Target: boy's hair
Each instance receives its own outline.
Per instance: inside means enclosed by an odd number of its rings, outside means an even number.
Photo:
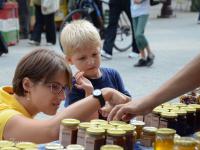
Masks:
[[[88,21],[84,20],[75,20],[77,21],[73,21],[65,26],[62,30],[60,40],[61,38],[61,44],[63,48],[64,53],[68,56],[74,55],[73,54],[76,49],[86,46],[92,46],[94,47],[101,46],[101,39],[97,29],[93,24]]]
[[[15,71],[14,77],[12,82],[13,86],[13,92],[20,96],[25,96],[26,91],[24,89],[22,84],[23,80],[25,77],[29,78],[32,82],[36,84],[40,82],[47,83],[54,79],[56,74],[57,73],[61,71],[65,72],[68,83],[67,84],[70,89],[71,85],[72,75],[69,65],[66,63],[64,58],[53,51],[45,49],[38,49],[29,53],[22,58],[18,64]]]

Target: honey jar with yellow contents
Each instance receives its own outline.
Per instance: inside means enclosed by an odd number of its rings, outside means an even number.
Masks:
[[[174,129],[165,128],[161,128],[156,131],[156,136],[154,146],[154,150],[173,150],[174,144],[174,136],[176,132]]]
[[[175,140],[174,145],[174,150],[198,150],[196,148],[196,144],[197,144],[195,140],[193,139],[195,138],[189,137],[182,137],[180,138]]]

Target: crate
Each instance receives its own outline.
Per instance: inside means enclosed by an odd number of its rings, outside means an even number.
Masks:
[[[6,43],[7,43],[8,46],[17,44],[19,40],[19,25],[18,10],[18,6],[16,2],[7,2],[6,4],[5,2],[4,8],[0,10],[0,31],[1,31]]]

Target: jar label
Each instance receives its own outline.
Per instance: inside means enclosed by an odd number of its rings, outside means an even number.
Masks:
[[[91,137],[86,137],[85,140],[85,149],[88,150],[94,150],[95,146],[94,148],[95,144],[95,138]]]
[[[147,126],[151,126],[152,114],[153,113],[150,113],[146,115],[145,114],[144,121],[146,125]]]
[[[168,126],[168,122],[166,120],[162,119],[163,120],[160,120],[159,128],[167,128]]]
[[[71,144],[71,140],[72,132],[68,130],[61,130],[59,137],[59,138],[61,145],[63,145],[65,147],[70,144]]]
[[[109,137],[107,137],[106,142],[106,144],[112,144],[110,145],[114,144],[114,142],[113,138]]]
[[[77,140],[77,144],[84,146],[85,142],[85,131],[81,130],[78,130]]]
[[[159,117],[156,116],[152,116],[151,125],[153,127],[154,127],[158,128],[159,124]]]

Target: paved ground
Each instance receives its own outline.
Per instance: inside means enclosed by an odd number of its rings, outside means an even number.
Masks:
[[[168,19],[157,19],[156,15],[157,16],[160,12],[159,6],[152,7],[150,19],[147,26],[146,31],[146,35],[155,54],[156,55],[155,62],[152,67],[148,68],[134,68],[132,64],[136,63],[137,59],[130,59],[127,57],[131,50],[122,53],[114,51],[113,59],[109,61],[102,60],[102,66],[107,67],[111,67],[117,69],[120,73],[124,81],[126,87],[127,87],[135,99],[149,93],[156,88],[158,88],[162,83],[168,79],[180,69],[184,65],[195,56],[199,54],[200,48],[200,25],[196,24],[197,20],[198,13],[185,12],[181,11],[175,11],[176,17]],[[27,43],[27,40],[21,40],[18,45],[9,48],[9,54],[0,57],[0,86],[4,85],[11,84],[12,79],[15,67],[16,67],[17,63],[22,56],[36,47],[29,46]],[[55,50],[60,53],[60,50],[58,44],[56,46],[48,47]],[[45,47],[45,43],[42,43],[42,46]]]

